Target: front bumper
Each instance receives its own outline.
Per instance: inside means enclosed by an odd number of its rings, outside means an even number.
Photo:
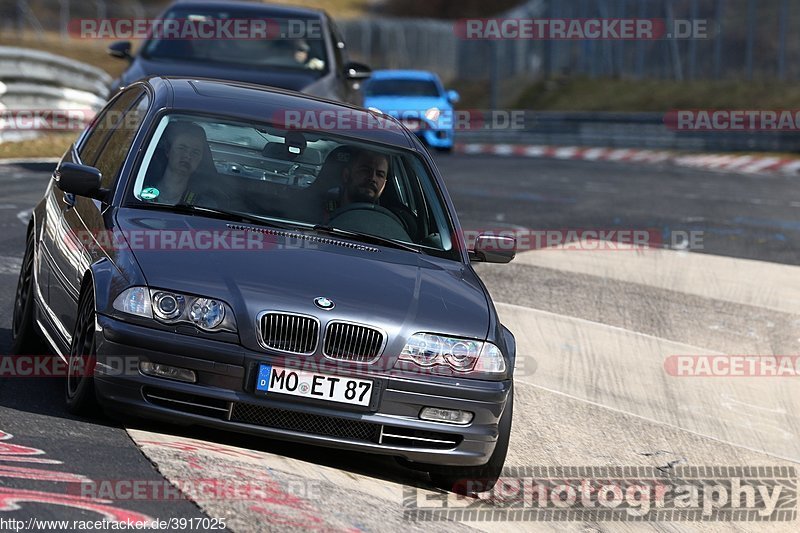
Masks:
[[[242,346],[153,329],[98,315],[96,389],[102,405],[121,411],[180,424],[196,424],[272,438],[401,457],[411,462],[468,466],[486,464],[495,446],[499,422],[511,384],[511,380],[496,382],[414,375],[358,374],[359,379],[374,378],[377,399],[369,409],[284,395],[257,396],[252,392],[258,363],[285,364],[284,357],[246,350]],[[141,360],[195,370],[199,382],[191,384],[143,375],[136,370]],[[419,420],[420,410],[426,406],[470,411],[475,414],[470,425],[457,425]],[[337,375],[347,377],[347,372],[338,371]]]
[[[454,144],[454,129],[451,124],[445,124],[449,121],[444,120],[437,122],[433,122],[425,118],[403,118],[400,122],[430,147],[440,149],[451,149]]]

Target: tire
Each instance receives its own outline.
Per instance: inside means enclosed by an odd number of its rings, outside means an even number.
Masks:
[[[32,355],[44,353],[44,346],[34,320],[34,234],[30,231],[26,240],[26,248],[20,271],[14,304],[11,333],[12,338],[11,355]]]
[[[91,285],[87,285],[84,289],[79,300],[78,313],[69,354],[65,384],[66,407],[70,413],[83,416],[95,416],[99,414],[100,410],[95,391],[93,375],[96,361],[95,316],[95,310],[94,293]]]
[[[508,396],[507,403],[498,425],[498,439],[494,450],[487,464],[471,467],[436,466],[429,471],[432,482],[436,487],[467,496],[475,496],[479,493],[491,490],[495,485],[501,475],[509,444],[513,414],[513,385]]]

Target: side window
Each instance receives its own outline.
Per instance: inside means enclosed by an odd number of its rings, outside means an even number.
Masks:
[[[135,136],[146,114],[150,100],[148,96],[144,94],[114,123],[115,128],[110,133],[93,166],[99,169],[102,174],[101,187],[108,189],[113,188]]]
[[[144,89],[138,88],[126,91],[122,94],[94,120],[78,152],[82,163],[90,166],[94,166],[97,159],[110,134],[114,131],[123,115],[131,106],[134,102],[144,94]]]

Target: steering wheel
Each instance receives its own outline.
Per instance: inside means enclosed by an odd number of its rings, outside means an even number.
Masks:
[[[221,209],[228,210],[233,203],[233,200],[230,194],[219,187],[213,186],[205,187],[195,193],[194,203],[206,207],[214,209]]]
[[[399,217],[388,209],[380,205],[363,202],[356,202],[340,208],[333,212],[330,217],[331,222],[338,217],[346,213],[354,211],[371,211],[390,218],[394,222],[405,229],[405,225]]]
[[[399,217],[386,208],[375,204],[359,202],[347,205],[333,212],[328,224],[342,229],[367,233],[394,240],[407,241],[411,240],[405,225]]]

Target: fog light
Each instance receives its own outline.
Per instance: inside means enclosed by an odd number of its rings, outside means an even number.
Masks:
[[[473,420],[473,413],[465,411],[445,409],[430,407],[424,407],[419,416],[424,420],[457,424],[467,424]]]
[[[140,371],[144,374],[150,376],[169,379],[191,383],[196,383],[196,375],[194,371],[170,366],[162,364],[147,362],[141,362],[139,366]]]

